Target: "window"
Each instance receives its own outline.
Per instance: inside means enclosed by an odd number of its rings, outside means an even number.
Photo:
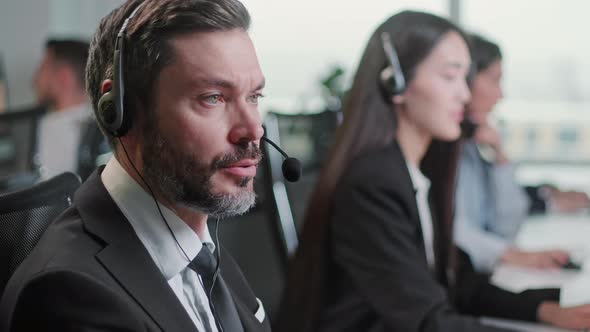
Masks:
[[[320,81],[340,66],[345,72],[345,86],[349,85],[363,50],[370,35],[377,26],[388,17],[404,9],[413,9],[426,11],[447,17],[448,7],[448,0],[401,0],[397,1],[385,0],[357,1],[325,0],[321,1],[309,0],[244,0],[243,2],[250,12],[252,19],[251,33],[258,53],[259,60],[267,81],[266,97],[261,104],[261,111],[271,109],[282,112],[321,111],[325,106]]]
[[[496,108],[495,117],[503,122],[510,135],[505,137],[505,146],[509,156],[524,163],[519,172],[519,179],[528,182],[552,181],[581,188],[590,188],[590,183],[579,183],[590,178],[590,173],[586,170],[590,161],[590,137],[587,133],[590,129],[590,45],[585,40],[585,24],[590,8],[590,2],[582,0],[561,1],[547,0],[523,0],[519,1],[501,0],[492,1],[462,0],[461,4],[461,22],[466,29],[480,34],[498,43],[503,51],[504,98]]]

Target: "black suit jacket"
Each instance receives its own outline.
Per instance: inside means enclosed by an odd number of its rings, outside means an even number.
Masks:
[[[504,331],[500,329],[481,325],[475,317],[461,314],[456,310],[456,304],[470,313],[492,315],[524,319],[534,319],[537,305],[542,299],[556,296],[555,292],[538,296],[513,294],[490,285],[485,277],[477,276],[469,264],[464,262],[460,264],[460,272],[456,275],[457,287],[449,287],[440,258],[448,255],[448,247],[435,242],[437,253],[436,272],[430,270],[427,263],[419,216],[411,179],[399,146],[395,143],[381,149],[368,153],[355,160],[342,178],[335,193],[327,251],[329,255],[323,307],[320,317],[319,331],[426,331],[431,332],[446,331]],[[442,226],[434,223],[435,239]],[[447,248],[445,253],[440,252],[441,248]],[[463,260],[468,256],[458,255]]]
[[[195,331],[196,327],[126,219],[107,192],[101,180],[100,171],[95,173],[80,188],[74,197],[74,205],[49,227],[37,246],[17,270],[9,282],[0,305],[1,331]],[[221,275],[231,292],[245,332],[271,331],[267,318],[261,324],[253,315],[258,309],[258,302],[235,262],[221,247]]]

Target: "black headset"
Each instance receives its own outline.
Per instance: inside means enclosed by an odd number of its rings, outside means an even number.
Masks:
[[[381,71],[379,79],[382,87],[385,93],[388,98],[394,96],[402,94],[406,87],[406,82],[397,53],[390,38],[390,34],[386,32],[381,32],[381,39],[382,45],[387,59],[388,65],[386,68]]]
[[[132,121],[130,112],[124,110],[124,59],[125,41],[126,37],[125,32],[127,26],[130,20],[134,17],[137,12],[147,1],[144,1],[136,7],[132,13],[127,17],[117,35],[113,60],[113,83],[111,89],[100,97],[98,104],[97,119],[102,128],[114,137],[120,137],[125,135],[131,127]]]

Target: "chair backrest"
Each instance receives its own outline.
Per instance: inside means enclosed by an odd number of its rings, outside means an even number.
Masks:
[[[4,192],[30,185],[38,178],[38,162],[36,156],[38,144],[38,128],[41,118],[46,109],[39,107],[34,107],[21,110],[12,110],[0,113],[0,192]]]
[[[81,182],[79,177],[73,173],[63,173],[46,181],[39,183],[32,187],[10,193],[0,195],[0,294],[10,277],[20,264],[28,255],[37,243],[49,224],[71,204],[73,195]]]
[[[292,183],[285,181],[281,172],[282,158],[280,154],[272,149],[267,152],[268,156],[267,160],[271,175],[271,198],[276,206],[276,216],[287,256],[293,255],[298,245],[298,234],[301,229],[305,211],[312,191],[331,144],[333,136],[340,122],[341,113],[336,111],[325,111],[318,113],[284,114],[269,112],[265,119],[266,133],[268,137],[277,143],[292,156],[299,159],[302,165],[302,175],[299,181]]]
[[[265,310],[271,322],[278,310],[281,292],[284,286],[287,264],[278,226],[275,216],[276,214],[273,201],[269,197],[268,189],[269,173],[265,163],[260,163],[258,169],[255,181],[255,191],[257,195],[256,206],[244,215],[230,218],[219,221],[219,234],[220,244],[226,248],[237,262],[257,297],[264,303]],[[211,224],[214,220],[210,218],[210,230],[215,230],[214,225]]]
[[[282,158],[273,148],[269,148],[267,144],[261,144],[265,156],[259,165],[255,183],[255,191],[257,195],[257,204],[253,209],[244,215],[220,221],[219,235],[221,244],[231,253],[240,266],[251,287],[264,304],[266,312],[272,323],[278,312],[285,281],[289,256],[296,247],[297,243],[296,225],[293,220],[300,216],[292,213],[291,206],[295,206],[295,211],[302,213],[315,180],[316,174],[320,167],[331,140],[332,134],[338,123],[338,113],[327,112],[316,114],[291,115],[285,116],[273,113],[267,115],[265,122],[267,136],[280,144],[288,153],[302,162],[303,174],[298,183],[285,183],[281,170]]]

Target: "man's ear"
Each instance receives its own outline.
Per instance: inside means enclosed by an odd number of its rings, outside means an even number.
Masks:
[[[102,82],[100,90],[101,95],[111,90],[112,88],[113,82],[111,79],[107,79]]]

